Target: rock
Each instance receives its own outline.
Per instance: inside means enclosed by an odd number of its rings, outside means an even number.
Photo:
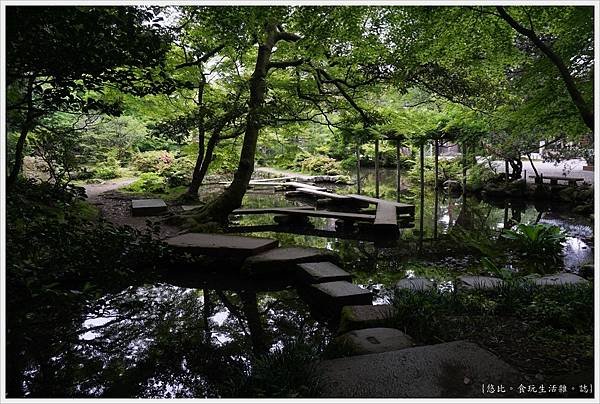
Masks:
[[[552,275],[542,277],[534,280],[533,283],[538,285],[547,286],[567,285],[589,283],[586,279],[574,274],[565,272]]]
[[[394,328],[369,328],[351,331],[340,336],[335,339],[335,343],[342,344],[350,349],[353,354],[358,355],[386,352],[400,350],[414,346],[412,339],[404,333]]]
[[[458,279],[458,286],[465,289],[489,289],[496,288],[502,286],[503,282],[501,279],[492,277],[480,276],[459,276]]]
[[[416,291],[421,291],[433,289],[435,288],[435,284],[430,280],[425,278],[417,277],[412,278],[406,278],[401,280],[396,284],[396,288],[403,289],[408,289]]]
[[[245,237],[212,233],[189,233],[170,238],[164,241],[171,247],[196,255],[202,255],[232,258],[236,257],[241,260],[251,255],[260,253],[278,247],[278,241],[273,239],[250,237]]]
[[[131,206],[132,216],[151,216],[160,215],[167,212],[167,206],[165,202],[161,199],[143,199],[139,200],[131,200]]]
[[[298,269],[297,274],[299,280],[308,283],[320,283],[336,281],[352,281],[352,276],[341,268],[330,262],[324,261],[326,262],[318,262],[298,264]]]
[[[524,379],[518,371],[497,357],[473,343],[462,341],[409,348],[395,351],[348,357],[322,361],[317,368],[323,380],[322,397],[353,398],[361,397],[380,398],[425,397],[429,398],[444,397],[483,397],[481,386],[490,383],[518,386]]]
[[[368,290],[362,288],[346,281],[335,281],[310,285],[307,289],[309,303],[316,309],[334,315],[338,314],[344,306],[353,305],[363,305],[372,303],[372,293]]]
[[[343,307],[340,318],[339,333],[344,333],[352,330],[375,327],[389,326],[395,316],[396,310],[392,305],[356,305],[352,306],[347,306]]]
[[[287,275],[291,277],[295,275],[296,268],[296,264],[309,262],[336,261],[337,257],[332,251],[323,249],[311,248],[288,247],[275,249],[250,257],[244,262],[242,270],[245,274],[257,277],[275,275]]]
[[[579,270],[579,275],[589,280],[594,278],[594,272],[595,272],[593,264],[587,264],[582,266]]]

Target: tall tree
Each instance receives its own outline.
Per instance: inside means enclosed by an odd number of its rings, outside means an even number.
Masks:
[[[20,173],[27,136],[41,120],[57,112],[85,112],[94,110],[114,114],[119,114],[119,103],[103,101],[101,94],[107,82],[135,95],[171,90],[172,84],[161,68],[169,40],[160,29],[158,8],[113,7],[82,7],[8,6],[7,11],[7,70],[6,74],[7,94],[7,129],[19,133],[12,160],[12,165],[7,183],[10,189]]]

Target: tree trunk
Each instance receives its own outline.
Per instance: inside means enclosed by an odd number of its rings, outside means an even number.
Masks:
[[[578,110],[584,122],[593,133],[594,131],[594,115],[593,111],[584,100],[582,95],[578,89],[573,78],[563,60],[548,46],[541,40],[533,30],[524,27],[511,17],[505,9],[501,6],[497,6],[500,17],[506,21],[514,30],[530,39],[550,60],[557,68],[566,86],[568,92],[574,104]]]
[[[196,161],[192,176],[192,180],[188,189],[187,194],[194,199],[198,199],[198,191],[203,179],[200,175],[201,167],[206,159],[204,146],[205,136],[205,121],[203,100],[203,96],[206,80],[200,65],[200,72],[197,97],[198,113],[198,147],[199,147]]]
[[[375,156],[374,160],[375,168],[375,197],[378,198],[380,193],[379,190],[379,176],[380,178],[379,171],[379,141],[377,138],[375,141]]]
[[[238,166],[231,184],[224,192],[205,206],[194,219],[199,222],[214,220],[221,222],[226,222],[229,215],[233,210],[240,207],[254,169],[256,146],[259,133],[262,126],[260,109],[265,99],[266,87],[266,79],[273,47],[279,39],[291,39],[276,30],[276,25],[268,25],[267,30],[267,38],[259,47],[254,71],[249,81],[250,97],[243,143]]]
[[[21,124],[20,133],[15,150],[15,161],[8,178],[6,186],[7,190],[12,189],[21,171],[24,157],[23,155],[26,138],[31,128],[33,120],[33,89],[34,77],[30,77],[28,81],[26,97],[27,111],[24,122]]]

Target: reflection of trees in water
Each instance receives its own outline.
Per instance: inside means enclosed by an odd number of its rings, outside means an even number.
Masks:
[[[65,315],[52,326],[46,325],[41,329],[32,328],[27,332],[39,342],[36,347],[27,351],[27,370],[22,380],[30,396],[61,397],[75,397],[92,396],[117,397],[154,396],[210,397],[235,395],[251,371],[253,357],[294,341],[310,341],[320,345],[325,339],[326,331],[310,318],[309,312],[293,291],[258,293],[251,291],[233,292],[186,289],[165,285],[157,285],[126,289],[119,293],[107,295],[90,307],[82,304],[80,311],[70,316]]]

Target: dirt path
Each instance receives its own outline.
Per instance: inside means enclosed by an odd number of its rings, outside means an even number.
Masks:
[[[146,221],[160,224],[159,238],[162,239],[174,236],[180,233],[181,229],[160,223],[161,217],[133,217],[131,214],[131,201],[133,197],[118,191],[119,188],[126,186],[135,181],[135,178],[125,178],[116,180],[104,182],[100,184],[89,184],[84,186],[87,196],[88,202],[96,206],[100,209],[102,217],[113,224],[120,225],[127,225],[145,232],[148,228]]]

